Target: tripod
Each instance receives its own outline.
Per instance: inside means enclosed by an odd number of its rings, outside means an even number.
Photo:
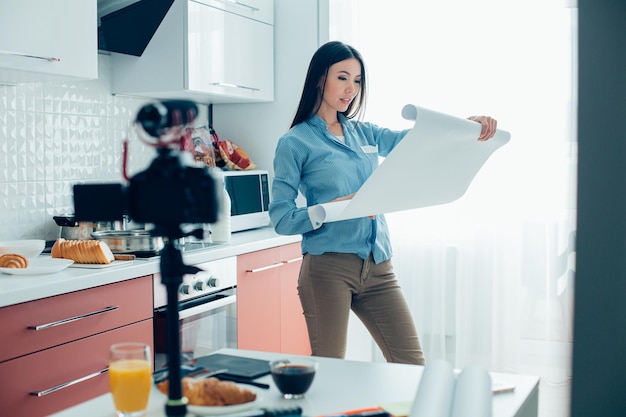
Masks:
[[[160,265],[162,284],[166,287],[167,293],[166,324],[166,335],[167,341],[169,390],[168,399],[165,405],[165,412],[168,417],[184,417],[187,412],[187,399],[182,395],[181,372],[181,354],[178,303],[179,288],[182,283],[182,277],[186,274],[195,274],[202,269],[184,264],[181,251],[176,244],[176,240],[168,238],[161,254]],[[179,236],[182,234],[179,230],[167,236]]]

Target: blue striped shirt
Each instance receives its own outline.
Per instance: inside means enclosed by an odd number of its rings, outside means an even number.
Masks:
[[[324,203],[356,192],[377,167],[379,156],[387,156],[409,130],[393,131],[367,122],[357,123],[338,114],[343,127],[345,143],[336,138],[327,128],[326,123],[317,115],[295,126],[279,139],[275,152],[272,191],[272,199],[269,210],[276,232],[283,235],[302,234],[302,252],[318,255],[328,252],[353,253],[366,260],[371,253],[376,263],[391,259],[392,253],[387,224],[383,215],[377,215],[375,219],[362,218],[326,223],[316,229],[311,222],[307,207],[297,207],[298,189],[306,199],[308,206]]]

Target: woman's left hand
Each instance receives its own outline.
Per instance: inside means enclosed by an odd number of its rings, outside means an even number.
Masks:
[[[467,119],[477,122],[481,124],[482,128],[480,135],[478,138],[479,141],[485,141],[491,138],[495,135],[497,127],[497,120],[492,118],[488,116],[471,116]]]

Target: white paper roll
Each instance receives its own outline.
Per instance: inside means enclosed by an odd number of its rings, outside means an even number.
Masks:
[[[401,113],[403,118],[419,123],[421,122],[429,124],[435,123],[439,123],[443,126],[449,126],[460,131],[471,132],[476,139],[480,135],[481,129],[480,124],[465,118],[458,117],[449,115],[435,111],[410,104],[406,104],[402,109]],[[491,141],[503,141],[508,142],[511,136],[509,132],[498,128]]]
[[[492,401],[493,395],[490,374],[479,366],[467,366],[457,377],[453,403],[451,417],[492,417]]]
[[[449,417],[455,388],[455,377],[452,368],[446,361],[440,360],[435,360],[428,363],[424,369],[412,407],[409,417]]]
[[[477,173],[496,150],[510,141],[510,132],[498,129],[492,139],[485,141],[478,141],[482,126],[476,122],[407,104],[402,110],[402,115],[409,120],[415,120],[415,125],[365,182],[352,199],[347,201],[326,203],[323,210],[314,210],[309,212],[316,227],[324,223],[443,204],[452,202],[464,195]]]

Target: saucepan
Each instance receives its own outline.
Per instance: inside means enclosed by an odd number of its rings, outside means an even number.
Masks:
[[[150,231],[137,229],[135,230],[120,230],[98,231],[90,234],[95,239],[103,241],[108,245],[113,253],[120,254],[134,254],[137,256],[151,256],[160,254],[165,245],[162,237],[150,235]]]
[[[115,228],[115,222],[77,222],[73,214],[64,214],[62,215],[52,216],[57,225],[60,226],[60,237],[69,240],[75,240],[77,239],[82,240],[91,239],[91,233],[98,231],[107,231]]]

